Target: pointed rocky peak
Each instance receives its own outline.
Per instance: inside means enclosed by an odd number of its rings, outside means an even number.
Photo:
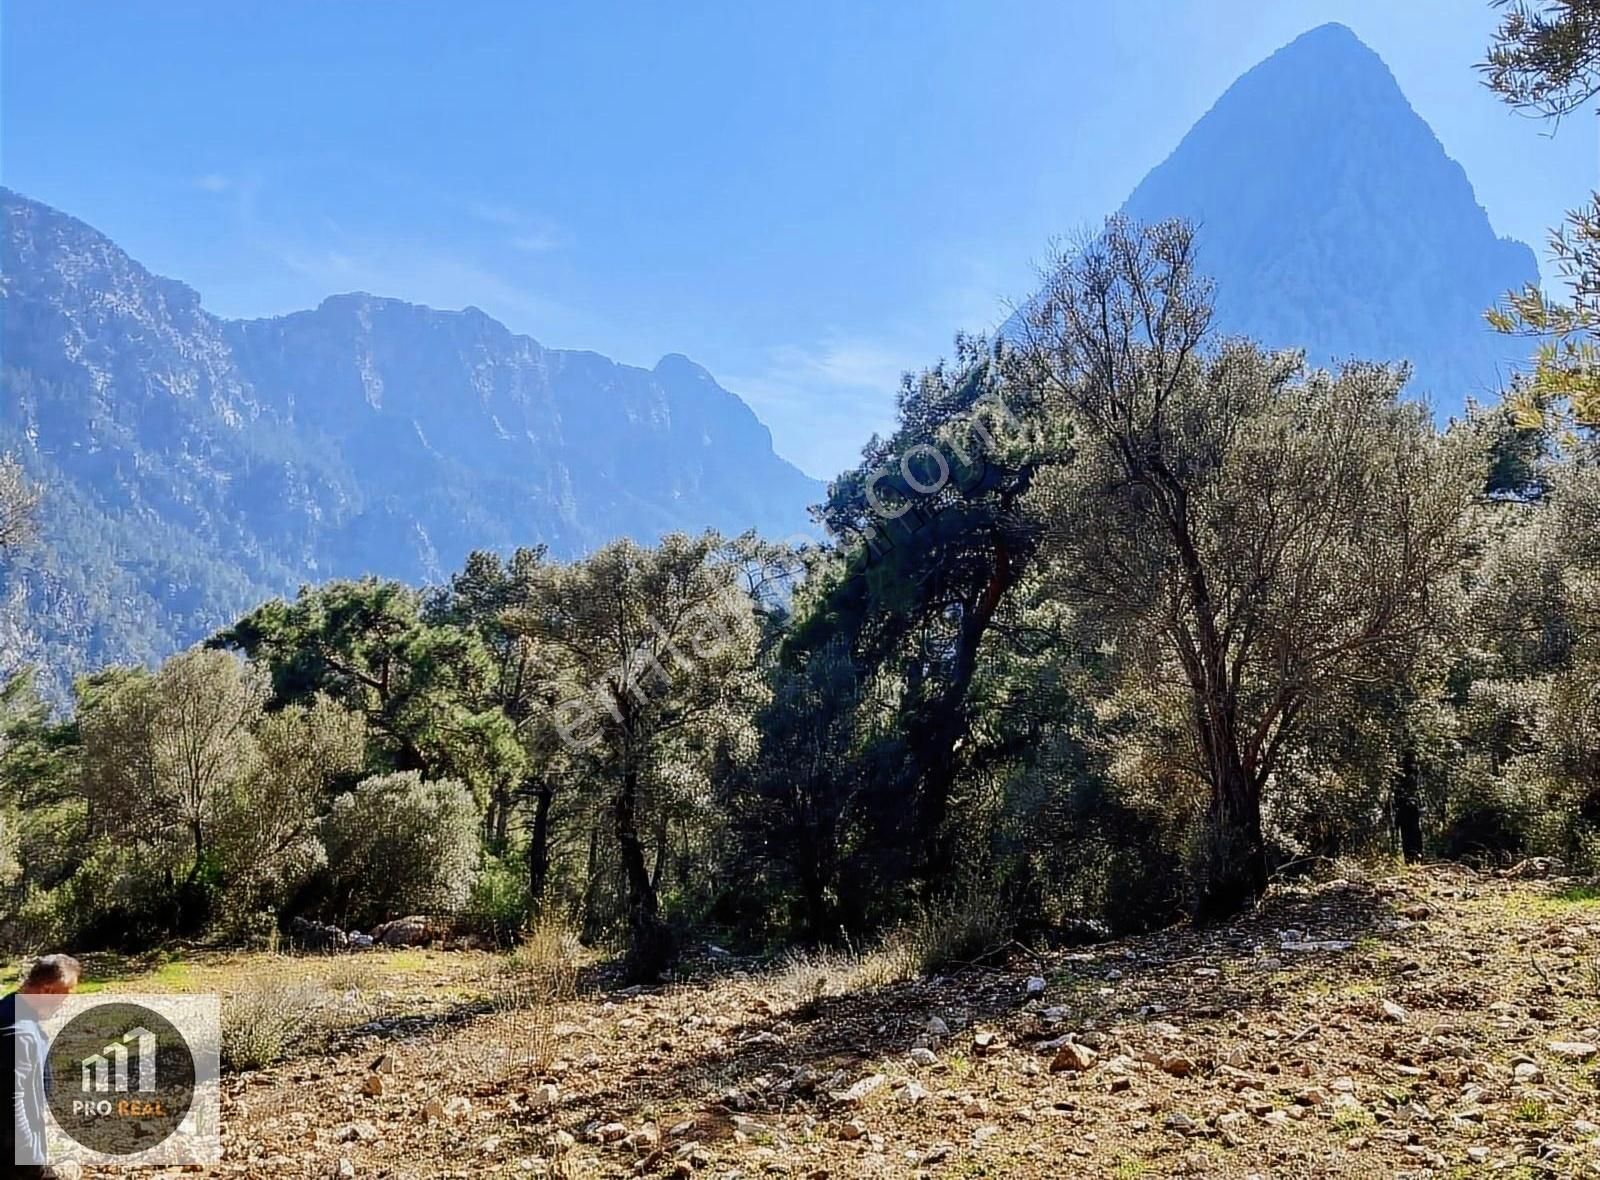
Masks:
[[[1178,215],[1197,223],[1199,263],[1217,282],[1217,322],[1222,331],[1252,336],[1271,347],[1302,347],[1320,365],[1355,356],[1414,364],[1413,393],[1451,411],[1467,396],[1492,394],[1520,349],[1488,330],[1481,313],[1506,290],[1538,278],[1532,250],[1497,236],[1465,173],[1410,104],[1384,61],[1342,24],[1315,28],[1279,50],[1237,80],[1128,199],[1123,211],[1146,223]]]

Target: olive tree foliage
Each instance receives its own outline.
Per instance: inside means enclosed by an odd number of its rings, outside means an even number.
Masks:
[[[357,767],[363,745],[360,720],[324,697],[270,715],[265,709],[269,693],[266,671],[221,651],[194,649],[173,657],[153,673],[128,669],[81,687],[77,725],[81,749],[79,789],[88,806],[89,831],[118,847],[143,849],[183,880],[172,899],[180,922],[189,929],[213,917],[213,901],[224,900],[234,918],[250,907],[274,899],[307,872],[320,855],[313,838],[313,823],[324,807],[330,780]]]
[[[228,796],[261,770],[261,749],[251,729],[261,716],[269,692],[261,671],[225,653],[194,650],[175,656],[153,674],[132,672],[103,694],[79,718],[84,744],[83,790],[89,801],[92,820],[100,830],[121,835],[177,830],[183,833],[189,844],[192,878],[204,871],[217,834],[214,823]]]
[[[1156,692],[1180,693],[1188,720],[1188,768],[1205,787],[1204,864],[1195,909],[1206,917],[1231,913],[1264,891],[1270,870],[1262,823],[1263,803],[1312,713],[1362,686],[1402,675],[1433,625],[1440,585],[1458,568],[1461,515],[1483,483],[1482,461],[1468,448],[1436,437],[1422,409],[1396,401],[1405,374],[1379,366],[1353,363],[1336,374],[1305,371],[1298,355],[1267,355],[1249,343],[1212,340],[1209,289],[1194,271],[1194,232],[1181,221],[1143,227],[1115,217],[1098,237],[1057,261],[1024,321],[1012,360],[1018,375],[1053,397],[1073,428],[1073,460],[1051,476],[1048,550],[1058,594],[1099,627],[1127,672]]]
[[[619,863],[631,970],[640,977],[656,975],[671,957],[674,942],[661,910],[661,885],[676,828],[710,812],[712,770],[718,761],[746,755],[753,739],[749,719],[761,690],[754,659],[761,634],[757,606],[744,579],[745,566],[724,540],[711,533],[699,537],[671,534],[652,549],[621,540],[572,565],[543,567],[528,607],[508,612],[509,625],[552,653],[543,671],[557,704],[549,720],[580,780],[593,792]]]
[[[237,920],[265,906],[275,908],[287,900],[290,890],[323,863],[323,850],[318,839],[318,819],[328,805],[331,785],[361,769],[365,735],[362,717],[320,694],[306,704],[295,704],[262,715],[251,729],[261,759],[257,771],[221,798],[216,811],[216,858],[225,886],[230,918]]]
[[[332,891],[329,916],[343,925],[372,926],[392,918],[413,914],[448,915],[461,911],[469,896],[480,859],[479,810],[469,789],[456,780],[425,781],[415,770],[371,777],[337,799],[320,825]]]
[[[1566,301],[1552,298],[1533,283],[1507,296],[1504,306],[1488,312],[1490,323],[1502,332],[1530,336],[1538,341],[1532,372],[1513,387],[1510,401],[1525,422],[1547,421],[1590,431],[1600,429],[1600,272],[1600,194],[1593,194],[1586,204],[1569,212],[1564,224],[1552,232],[1549,249],[1557,274],[1569,289]],[[1503,17],[1480,69],[1488,86],[1515,108],[1556,122],[1580,110],[1600,95],[1600,4],[1593,0],[1493,0]]]
[[[1463,754],[1444,851],[1459,855],[1510,856],[1537,852],[1557,856],[1584,870],[1600,865],[1600,468],[1579,453],[1550,461],[1545,495],[1536,502],[1494,504],[1475,521],[1482,554],[1470,572],[1470,640],[1458,673]]]

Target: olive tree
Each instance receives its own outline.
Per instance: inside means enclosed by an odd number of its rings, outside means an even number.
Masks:
[[[97,829],[134,835],[167,830],[181,831],[190,846],[190,881],[197,880],[208,866],[215,834],[213,822],[225,799],[260,768],[261,751],[253,732],[269,692],[262,672],[227,653],[195,649],[174,656],[155,673],[129,672],[96,696],[81,710],[80,725],[84,745],[83,788]]]
[[[1206,789],[1205,864],[1195,908],[1204,917],[1233,912],[1263,892],[1270,872],[1262,825],[1263,800],[1309,713],[1340,693],[1399,675],[1432,627],[1438,588],[1457,569],[1461,515],[1483,483],[1482,466],[1466,447],[1437,437],[1423,408],[1398,401],[1404,372],[1356,362],[1336,373],[1306,372],[1298,355],[1268,355],[1247,342],[1212,340],[1209,286],[1194,273],[1194,232],[1180,221],[1144,228],[1119,218],[1049,271],[1041,296],[1025,311],[1012,364],[1057,404],[1073,433],[1073,458],[1039,488],[1051,503],[1049,549],[1057,591],[1100,630],[1128,674],[1183,694],[1192,769]]]
[[[1446,850],[1512,855],[1535,850],[1561,856],[1580,869],[1600,865],[1600,573],[1600,469],[1571,455],[1547,465],[1548,494],[1538,503],[1499,503],[1486,508],[1478,525],[1482,555],[1470,571],[1469,641],[1458,676],[1462,685],[1461,724],[1465,752],[1454,803],[1454,824]]]
[[[759,636],[755,603],[743,583],[744,568],[720,537],[710,533],[696,538],[672,533],[651,549],[626,540],[612,543],[583,561],[539,569],[531,604],[507,615],[510,624],[551,652],[544,672],[558,703],[548,719],[579,779],[597,789],[619,858],[623,881],[631,970],[639,977],[656,975],[672,957],[672,939],[661,914],[659,883],[666,853],[666,820],[672,808],[709,804],[711,762],[731,745],[747,740],[756,685],[754,655]],[[653,863],[644,822],[650,811],[658,817]]]
[[[281,904],[324,858],[316,824],[328,806],[332,784],[359,771],[366,741],[362,716],[319,694],[307,705],[291,705],[259,716],[251,728],[260,756],[253,770],[220,799],[216,811],[216,859],[233,918],[240,918],[262,906]]]
[[[225,652],[196,648],[174,656],[153,673],[127,668],[81,685],[77,726],[82,745],[80,790],[88,805],[90,831],[123,847],[145,847],[185,873],[176,898],[181,923],[191,927],[211,917],[217,898],[233,905],[233,916],[289,885],[321,857],[314,830],[332,780],[357,768],[364,743],[360,718],[325,697],[270,713],[265,708],[269,693],[266,671]]]
[[[1553,298],[1535,283],[1508,294],[1504,306],[1489,312],[1490,323],[1501,332],[1531,337],[1538,341],[1532,370],[1512,387],[1511,402],[1525,422],[1558,422],[1590,432],[1600,431],[1600,208],[1600,194],[1592,194],[1586,203],[1568,213],[1564,224],[1553,231],[1548,242],[1555,273],[1569,289],[1566,301]],[[1510,106],[1556,123],[1582,109],[1600,94],[1600,4],[1595,0],[1492,0],[1503,16],[1480,68],[1486,84]]]
[[[342,922],[370,925],[408,914],[454,914],[467,902],[479,862],[479,811],[469,789],[455,780],[424,781],[415,770],[372,777],[336,800],[321,826],[334,892],[333,916]]]

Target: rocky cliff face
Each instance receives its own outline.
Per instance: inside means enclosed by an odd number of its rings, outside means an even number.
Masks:
[[[0,189],[4,396],[0,403],[0,449],[15,450],[46,488],[44,545],[22,560],[9,581],[28,601],[9,616],[32,624],[30,654],[65,672],[117,659],[151,660],[224,624],[260,599],[306,581],[372,572],[419,582],[444,577],[470,549],[542,542],[566,557],[623,534],[648,539],[672,529],[793,533],[822,488],[773,454],[769,433],[742,402],[686,358],[670,355],[649,371],[589,353],[550,350],[473,309],[447,313],[363,294],[336,295],[315,309],[269,320],[230,323],[207,314],[193,289],[149,273],[92,227]],[[1352,356],[1413,362],[1412,392],[1449,414],[1468,396],[1490,396],[1524,349],[1489,332],[1481,313],[1505,291],[1538,276],[1530,249],[1496,236],[1465,175],[1410,106],[1383,62],[1345,27],[1316,28],[1241,77],[1127,200],[1126,212],[1145,221],[1180,215],[1199,222],[1201,263],[1217,282],[1217,327],[1279,347],[1304,347],[1315,364]],[[25,627],[0,626],[3,649]]]
[[[624,534],[647,540],[674,529],[789,534],[801,528],[821,486],[774,454],[769,433],[745,404],[687,358],[670,355],[649,371],[594,354],[547,349],[473,309],[451,313],[361,294],[334,296],[314,310],[272,319],[233,323],[210,315],[185,285],[151,274],[93,228],[46,206],[3,191],[0,296],[4,373],[0,447],[16,452],[46,489],[43,545],[11,572],[29,598],[35,656],[66,672],[117,659],[150,660],[225,623],[259,599],[309,580],[374,573],[418,582],[441,579],[473,548],[542,543],[568,557]]]
[[[1412,392],[1445,414],[1458,410],[1466,396],[1490,397],[1526,349],[1488,330],[1482,312],[1507,290],[1538,279],[1536,260],[1527,245],[1497,237],[1465,174],[1410,105],[1384,62],[1346,27],[1333,23],[1308,32],[1241,77],[1130,196],[1124,211],[1143,222],[1179,215],[1198,223],[1200,264],[1217,282],[1217,325],[1225,332],[1249,335],[1273,347],[1305,347],[1314,364],[1349,357],[1413,362]]]

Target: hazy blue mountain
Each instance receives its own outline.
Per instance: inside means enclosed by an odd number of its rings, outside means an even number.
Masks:
[[[674,354],[647,371],[591,353],[549,349],[472,309],[451,313],[361,294],[334,296],[312,310],[272,319],[232,322],[210,315],[187,285],[151,274],[94,228],[37,202],[0,189],[5,226],[0,252],[1,449],[15,451],[45,488],[42,543],[10,572],[12,590],[27,595],[32,654],[62,674],[113,660],[149,660],[202,636],[269,594],[291,592],[302,582],[371,572],[421,583],[445,577],[472,548],[541,543],[568,557],[622,535],[648,540],[673,529],[790,534],[802,528],[822,486],[774,454],[769,433],[746,405],[692,361]],[[16,638],[18,604],[13,602],[7,632]]]
[[[227,622],[262,598],[312,580],[372,572],[423,582],[443,577],[472,548],[546,542],[557,555],[573,555],[622,534],[648,539],[672,528],[793,533],[822,488],[774,454],[769,433],[743,403],[685,357],[670,356],[648,371],[592,354],[548,349],[473,309],[447,313],[363,294],[335,295],[315,309],[273,319],[230,323],[206,313],[193,289],[148,272],[88,225],[1,189],[0,314],[3,318],[0,449],[15,450],[47,489],[44,544],[12,570],[11,590],[28,598],[0,624],[0,660],[32,625],[32,653],[63,673],[115,659],[150,660]],[[1414,391],[1448,414],[1468,395],[1489,396],[1524,349],[1489,332],[1481,314],[1503,291],[1538,277],[1531,250],[1496,236],[1465,175],[1410,106],[1383,62],[1342,25],[1312,30],[1241,77],[1133,193],[1124,209],[1142,221],[1184,215],[1200,223],[1201,263],[1217,281],[1218,326],[1277,346],[1306,348],[1316,363],[1352,356],[1413,361]]]
[[[1538,278],[1535,256],[1525,244],[1497,237],[1465,174],[1410,105],[1384,62],[1343,25],[1329,24],[1308,32],[1239,78],[1129,198],[1123,210],[1143,222],[1179,215],[1198,222],[1200,262],[1217,282],[1217,325],[1275,346],[1304,347],[1317,364],[1345,357],[1410,360],[1414,366],[1413,390],[1445,414],[1458,409],[1466,396],[1491,397],[1512,364],[1524,359],[1525,346],[1489,331],[1481,313],[1507,290]]]

